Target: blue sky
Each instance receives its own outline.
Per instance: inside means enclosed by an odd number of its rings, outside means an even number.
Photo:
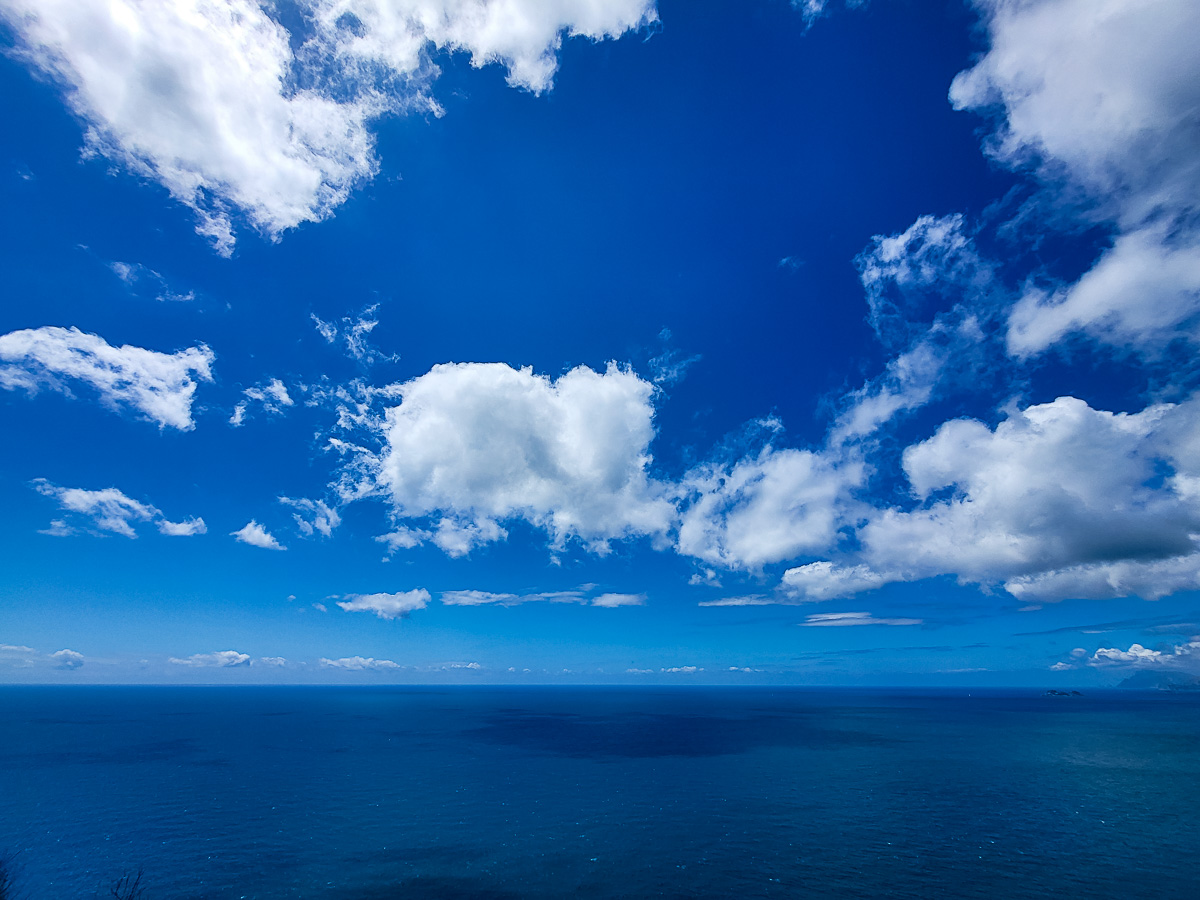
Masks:
[[[0,1],[4,300],[0,308],[0,680],[77,682],[518,682],[1109,685],[1142,670],[1177,678],[1200,673],[1200,399],[1194,399],[1200,262],[1200,9],[1186,0],[679,2],[640,0],[358,0]]]

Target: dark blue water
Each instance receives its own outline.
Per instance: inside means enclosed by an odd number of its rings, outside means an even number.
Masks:
[[[1070,699],[1027,693],[814,691],[769,689],[448,688],[11,688],[0,688],[0,848],[18,852],[19,881],[31,898],[94,898],[125,871],[143,869],[146,898],[325,898],[776,897],[1200,897],[1200,696],[1103,692]]]

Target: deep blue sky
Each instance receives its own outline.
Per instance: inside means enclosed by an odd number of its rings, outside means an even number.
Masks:
[[[0,336],[0,679],[99,681],[727,681],[746,683],[1112,684],[1139,669],[1189,676],[1200,666],[1199,556],[1200,415],[1190,407],[1197,298],[1196,51],[1179,41],[1198,15],[1188,2],[878,2],[816,15],[778,0],[739,3],[614,0],[543,22],[544,4],[465,4],[496,16],[484,30],[452,3],[443,21],[407,20],[412,65],[379,62],[398,45],[362,2],[119,4],[131,17],[84,28],[84,0],[0,0],[4,271]],[[311,97],[341,125],[324,145],[303,112],[272,132],[273,115]],[[273,179],[294,162],[334,199],[289,192]],[[162,378],[191,349],[212,371]],[[1103,60],[1162,60],[1163,78]],[[208,215],[232,230],[224,243],[196,231]],[[233,77],[218,55],[225,46],[254,71]],[[530,14],[521,31],[502,9]]]

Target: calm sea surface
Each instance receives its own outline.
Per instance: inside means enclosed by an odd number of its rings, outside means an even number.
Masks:
[[[125,871],[143,869],[148,898],[357,898],[876,897],[1200,897],[1200,695],[1095,691],[1076,698],[1044,697],[1039,692],[825,691],[776,689],[452,688],[57,688],[0,687],[0,850],[18,851],[19,880],[29,898],[94,898]]]

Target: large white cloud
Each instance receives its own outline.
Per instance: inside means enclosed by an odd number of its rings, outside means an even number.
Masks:
[[[69,393],[68,383],[72,380],[84,383],[97,391],[102,401],[115,408],[130,406],[161,426],[189,430],[195,426],[190,410],[198,381],[212,381],[211,365],[215,355],[204,344],[173,353],[164,353],[128,345],[114,347],[97,335],[85,333],[76,328],[46,326],[38,329],[25,329],[0,335],[0,388],[34,391],[45,387]]]
[[[386,426],[387,447],[380,462],[380,479],[391,499],[397,519],[429,518],[434,542],[452,555],[461,555],[476,545],[505,537],[503,523],[520,518],[548,531],[556,548],[575,537],[597,552],[606,552],[610,541],[645,535],[664,537],[675,514],[662,486],[648,475],[649,445],[654,435],[652,398],[655,387],[636,375],[612,365],[603,374],[581,366],[554,380],[501,364],[443,364],[399,387],[402,403],[388,411]]]
[[[950,574],[965,582],[1003,585],[1022,600],[1056,600],[1068,597],[1158,596],[1200,586],[1200,559],[1196,536],[1200,534],[1200,404],[1154,405],[1138,413],[1114,413],[1092,408],[1081,400],[1067,397],[1013,412],[993,429],[975,420],[956,420],[942,425],[932,438],[907,448],[902,461],[918,505],[912,510],[893,508],[875,512],[857,534],[863,550],[840,565],[822,562],[789,570],[782,586],[797,599],[826,599],[900,581]]]
[[[1193,36],[1200,31],[1200,6],[1191,0],[975,0],[985,18],[991,47],[976,65],[956,78],[949,94],[956,107],[998,112],[998,127],[988,147],[993,155],[1008,166],[1035,169],[1049,190],[1049,203],[1113,223],[1117,232],[1114,245],[1079,284],[1048,289],[1034,285],[1015,310],[1009,328],[1009,348],[1020,357],[1040,353],[1066,334],[1077,330],[1116,344],[1158,343],[1176,336],[1173,327],[1200,314],[1200,277],[1194,261],[1200,244],[1200,46]]]
[[[169,663],[183,666],[197,668],[226,668],[250,666],[252,662],[249,655],[233,650],[227,650],[208,653],[198,653],[185,658],[169,657]]]
[[[90,521],[90,525],[98,530],[136,538],[135,523],[153,522],[161,534],[171,536],[192,536],[206,533],[207,529],[203,519],[196,517],[177,522],[166,519],[155,506],[132,499],[116,488],[93,490],[62,487],[38,478],[33,484],[36,490],[46,496],[54,498],[64,512]],[[57,537],[73,533],[74,529],[65,520],[57,520],[47,532]]]
[[[327,218],[356,184],[378,171],[369,122],[380,114],[417,108],[437,111],[426,90],[436,71],[429,54],[435,48],[466,51],[477,66],[496,61],[508,67],[511,83],[536,91],[549,88],[563,34],[612,38],[655,19],[654,0],[305,0],[299,5],[307,20],[305,44],[293,53],[292,35],[270,16],[270,4],[241,0],[1,0],[0,14],[16,31],[19,54],[64,86],[68,105],[87,124],[86,147],[161,183],[173,197],[197,212],[200,230],[225,254],[232,252],[234,210],[271,238],[304,222]]]

